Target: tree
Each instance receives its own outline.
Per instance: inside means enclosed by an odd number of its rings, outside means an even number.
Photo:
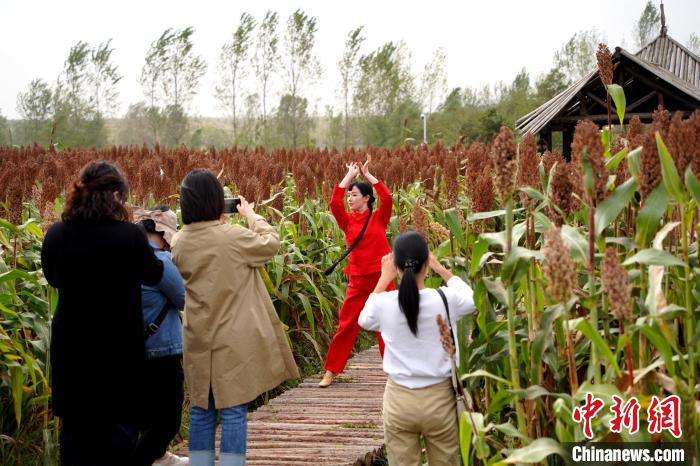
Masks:
[[[462,89],[458,87],[453,89],[452,89],[446,97],[444,101],[440,106],[438,110],[440,112],[454,112],[459,110],[463,106],[462,93]]]
[[[691,51],[698,55],[700,55],[700,36],[697,35],[693,33],[691,33],[688,41],[687,46]]]
[[[483,116],[479,117],[480,127],[480,135],[484,141],[489,142],[491,141],[494,135],[498,133],[501,127],[507,124],[504,120],[502,115],[498,112],[496,108],[491,107],[486,110]]]
[[[564,44],[560,50],[555,53],[554,60],[554,67],[562,71],[567,78],[569,82],[574,82],[579,80],[596,67],[596,59],[595,54],[598,44],[604,42],[604,39],[596,29],[585,31],[580,31],[576,33]]]
[[[157,142],[153,137],[153,134],[149,125],[148,105],[145,101],[130,105],[125,115],[119,122],[118,131],[116,137],[116,143],[120,145],[135,145],[148,144],[152,146]]]
[[[79,41],[70,50],[62,72],[52,93],[52,103],[53,117],[50,142],[56,141],[68,146],[90,146],[101,147],[107,144],[108,137],[103,117],[103,112],[111,113],[116,106],[116,84],[121,78],[116,67],[110,61],[113,50],[110,46],[111,40],[92,48],[87,42]]]
[[[170,30],[168,29],[156,40],[152,43],[146,55],[139,80],[150,107],[157,107],[161,100],[160,90],[158,85],[160,76],[163,71],[164,56],[166,52],[167,43],[169,39]]]
[[[189,146],[199,149],[203,149],[212,147],[221,148],[230,147],[230,132],[224,128],[208,124],[203,123],[192,132],[189,143]]]
[[[105,115],[110,114],[115,109],[117,96],[116,84],[121,80],[117,66],[111,62],[111,56],[114,50],[110,45],[111,39],[92,48],[88,43],[80,41],[70,49],[61,80],[65,91],[64,95],[74,117],[81,113],[85,116]]]
[[[61,92],[57,89],[56,95],[62,97],[69,113],[69,117],[75,122],[87,116],[88,110],[88,74],[87,70],[90,53],[90,47],[86,42],[80,41],[70,49],[68,57],[64,65],[64,69],[61,80]]]
[[[290,105],[297,105],[304,101],[299,96],[304,84],[321,76],[320,66],[314,53],[315,37],[317,31],[316,18],[309,16],[301,10],[296,10],[288,19],[285,34],[285,54],[282,60],[284,71],[286,75],[286,92],[291,98],[284,101]],[[292,146],[297,147],[302,122],[295,119],[297,115],[302,115],[306,110],[291,108],[288,114],[292,117],[291,124]]]
[[[44,145],[48,143],[48,139],[50,127],[49,121],[52,116],[53,108],[53,97],[51,88],[47,83],[40,79],[35,79],[30,82],[28,90],[26,92],[18,94],[17,103],[17,110],[22,119],[19,130],[22,143],[30,144],[34,142]]]
[[[360,76],[354,97],[354,103],[363,115],[385,115],[394,111],[398,106],[400,102],[411,98],[413,91],[413,78],[408,65],[403,43],[396,44],[390,41],[374,51],[361,57],[359,62],[360,68]]]
[[[167,146],[175,146],[181,144],[183,141],[188,129],[188,119],[182,106],[180,105],[169,105],[164,109],[163,116],[164,125],[163,132],[163,143]]]
[[[7,146],[12,144],[11,130],[8,123],[6,118],[2,116],[1,110],[0,113],[0,146]]]
[[[634,25],[633,31],[633,35],[635,42],[639,49],[641,49],[654,39],[660,30],[661,22],[661,17],[657,8],[651,0],[648,0],[638,20]]]
[[[363,122],[364,130],[365,144],[377,146],[391,147],[405,143],[410,140],[417,141],[422,139],[422,125],[420,119],[420,115],[421,111],[420,106],[416,101],[409,99],[400,101],[392,111],[384,115],[371,115],[366,117]]]
[[[334,110],[332,106],[325,106],[325,116],[319,123],[317,127],[320,134],[318,138],[318,144],[327,147],[338,147],[344,144],[345,136],[344,132],[345,128],[343,115],[342,113],[334,114]]]
[[[513,126],[517,118],[527,113],[533,106],[529,74],[528,74],[524,67],[516,76],[510,86],[502,85],[500,91],[501,96],[500,101],[496,106],[497,113],[503,118],[508,126]]]
[[[165,51],[162,63],[162,71],[160,75],[160,80],[167,106],[171,106],[185,108],[197,92],[199,81],[206,71],[207,66],[202,57],[194,53],[191,37],[195,31],[191,26],[183,30],[176,30],[167,35]]]
[[[389,42],[359,59],[360,75],[353,99],[355,107],[364,118],[364,144],[382,144],[387,141],[402,143],[406,137],[414,137],[420,125],[418,118],[421,108],[413,101],[414,87],[414,80],[410,70],[408,54],[403,43],[396,44]],[[415,128],[411,131],[410,124]]]
[[[256,49],[253,58],[253,64],[256,75],[260,84],[262,109],[262,133],[263,143],[267,146],[268,142],[267,127],[267,100],[270,81],[277,70],[279,58],[279,38],[277,33],[278,19],[278,15],[276,12],[268,11],[260,25],[256,43]]]
[[[216,97],[224,108],[231,112],[233,135],[233,141],[237,139],[237,98],[239,94],[240,82],[247,74],[245,66],[251,44],[253,30],[255,26],[255,20],[249,13],[242,13],[239,25],[233,34],[231,42],[224,44],[221,49],[219,66],[220,74],[220,82],[216,89]]]
[[[420,94],[420,99],[423,105],[423,109],[428,113],[432,113],[435,108],[442,100],[445,96],[447,89],[446,58],[444,49],[438,48],[434,53],[431,61],[425,65],[421,81]]]
[[[118,72],[117,66],[111,63],[111,56],[114,49],[110,48],[111,39],[105,43],[101,43],[97,47],[90,50],[90,59],[88,63],[87,78],[87,83],[92,87],[91,92],[90,103],[96,115],[112,115],[117,106],[118,91],[116,89],[116,85],[122,78]]]
[[[201,56],[195,54],[191,38],[194,32],[192,26],[181,30],[166,29],[160,37],[152,43],[146,55],[144,66],[139,80],[151,104],[147,111],[149,123],[156,141],[160,141],[160,128],[165,128],[167,132],[167,139],[174,144],[179,144],[186,131],[187,121],[185,109],[196,93],[201,78],[205,72],[207,66]]]
[[[262,127],[260,119],[261,112],[260,97],[257,93],[247,94],[244,100],[244,110],[245,112],[241,127],[240,135],[238,143],[244,146],[255,146],[259,145],[262,137],[261,131]]]
[[[139,80],[149,105],[142,109],[143,114],[151,134],[152,144],[159,143],[160,139],[159,133],[163,120],[159,106],[162,99],[161,91],[158,85],[160,77],[163,71],[163,63],[167,45],[170,30],[166,30],[161,36],[152,43],[146,55]],[[135,111],[141,111],[141,109],[134,108]]]
[[[288,147],[291,146],[296,147],[298,141],[305,135],[308,140],[309,121],[307,113],[308,102],[306,98],[286,94],[281,98],[277,112],[278,130],[283,144]]]
[[[552,68],[547,74],[540,76],[535,85],[536,91],[536,100],[535,104],[539,105],[549,100],[567,88],[567,83],[566,76],[561,71],[556,68]]]
[[[361,35],[363,27],[363,25],[349,32],[346,39],[344,52],[342,58],[338,63],[338,68],[341,75],[341,92],[344,104],[344,132],[343,145],[348,147],[349,139],[349,122],[351,98],[355,88],[359,74],[359,53],[361,45],[365,38]],[[328,110],[331,115],[328,120],[333,121],[332,110]]]

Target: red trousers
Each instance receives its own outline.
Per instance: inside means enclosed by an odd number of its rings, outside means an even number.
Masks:
[[[369,296],[373,291],[381,274],[377,273],[365,275],[350,275],[345,299],[339,314],[339,325],[329,347],[324,369],[337,373],[343,372],[360,329],[358,322],[359,315]],[[376,333],[382,357],[384,350],[384,343],[379,332]],[[387,287],[387,291],[395,289],[393,282]]]

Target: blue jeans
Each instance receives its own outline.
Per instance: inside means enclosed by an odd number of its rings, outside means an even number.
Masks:
[[[192,405],[190,418],[189,439],[189,452],[190,466],[215,466],[215,437],[217,414],[221,414],[222,428],[220,448],[220,466],[243,466],[245,462],[245,457],[247,437],[247,404],[221,409],[216,412],[212,391],[210,391],[207,410]]]

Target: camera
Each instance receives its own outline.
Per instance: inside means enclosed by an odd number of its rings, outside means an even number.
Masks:
[[[233,213],[238,213],[238,207],[241,203],[241,202],[240,198],[236,197],[232,198],[225,198],[224,201],[224,213],[230,214]]]

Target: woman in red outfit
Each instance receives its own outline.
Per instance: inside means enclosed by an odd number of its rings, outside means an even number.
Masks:
[[[360,328],[357,322],[359,314],[381,275],[381,258],[391,251],[386,235],[386,229],[391,216],[392,206],[391,194],[385,185],[369,172],[371,157],[368,153],[367,160],[361,167],[356,163],[347,164],[348,172],[340,183],[334,189],[330,203],[331,211],[338,224],[345,234],[349,247],[342,259],[349,254],[349,263],[345,270],[349,280],[346,296],[339,314],[339,326],[330,344],[325,365],[326,372],[318,387],[327,387],[332,383],[335,376],[343,371],[353,347]],[[373,187],[376,191],[380,200],[379,208],[374,212]],[[369,182],[352,182],[360,171]],[[350,212],[346,211],[342,200],[346,194]],[[383,355],[383,341],[377,332],[380,349]],[[393,282],[386,290],[394,290]]]

